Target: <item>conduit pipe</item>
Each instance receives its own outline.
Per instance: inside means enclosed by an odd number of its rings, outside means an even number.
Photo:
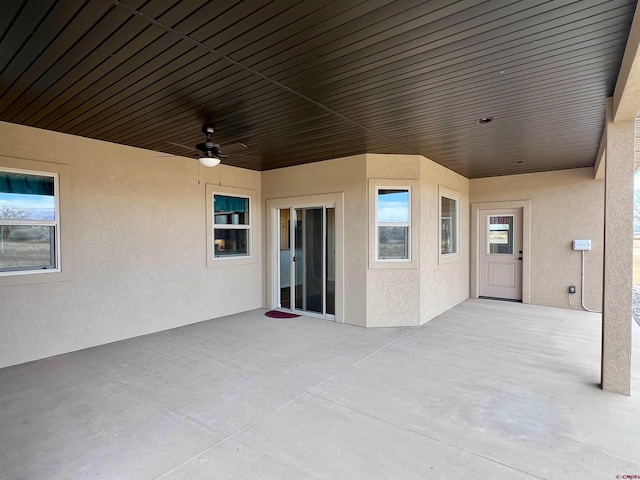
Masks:
[[[584,310],[589,312],[596,313],[602,313],[601,311],[597,311],[589,309],[585,305],[585,250],[582,250],[582,254],[581,277],[581,305]]]

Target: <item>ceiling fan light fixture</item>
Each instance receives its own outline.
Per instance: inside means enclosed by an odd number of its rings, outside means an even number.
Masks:
[[[221,162],[220,158],[213,156],[203,156],[199,158],[199,160],[200,164],[206,167],[212,167],[217,166]]]

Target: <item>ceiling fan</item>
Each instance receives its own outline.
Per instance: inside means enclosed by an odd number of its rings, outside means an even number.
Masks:
[[[221,160],[230,157],[237,158],[241,158],[253,160],[258,160],[258,157],[254,157],[245,155],[238,155],[237,152],[240,152],[248,148],[245,144],[241,143],[230,144],[222,147],[214,143],[211,138],[215,131],[213,125],[204,125],[202,131],[206,136],[206,141],[202,143],[197,144],[195,148],[173,142],[167,142],[173,145],[181,147],[190,150],[194,150],[200,154],[198,159],[201,164],[206,167],[213,167],[219,164]]]

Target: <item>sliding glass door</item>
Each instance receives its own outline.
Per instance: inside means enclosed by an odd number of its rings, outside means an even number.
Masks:
[[[279,270],[279,308],[330,317],[335,316],[335,209],[333,205],[320,206],[279,208],[279,247],[280,251]]]

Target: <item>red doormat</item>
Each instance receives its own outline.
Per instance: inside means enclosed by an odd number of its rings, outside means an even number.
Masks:
[[[265,315],[272,318],[293,318],[298,317],[301,315],[291,313],[274,310],[271,310],[267,312],[266,311]]]

